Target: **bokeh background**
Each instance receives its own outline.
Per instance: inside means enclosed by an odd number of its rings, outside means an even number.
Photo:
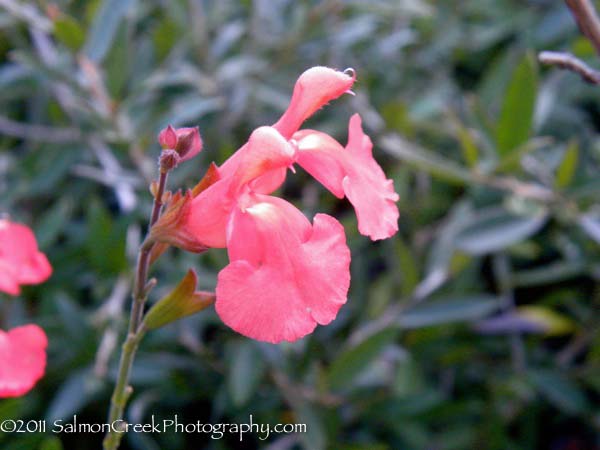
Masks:
[[[237,1],[166,0],[0,1],[0,211],[32,226],[55,271],[49,283],[25,289],[20,299],[1,298],[2,328],[35,321],[47,331],[50,341],[47,375],[27,397],[0,401],[0,418],[68,420],[76,413],[80,422],[103,423],[116,370],[116,358],[128,315],[131,270],[152,204],[148,186],[156,171],[157,132],[166,125],[199,126],[206,146],[200,157],[178,168],[170,179],[170,188],[193,187],[213,160],[220,163],[245,141],[255,127],[273,123],[285,109],[298,74],[315,64],[357,70],[356,97],[346,96],[316,114],[307,125],[328,132],[345,143],[349,116],[359,111],[375,144],[374,153],[400,193],[400,233],[390,240],[374,243],[357,233],[354,212],[301,171],[289,177],[281,193],[311,217],[318,211],[333,214],[344,223],[352,255],[352,285],[348,301],[334,322],[297,343],[276,346],[254,342],[235,334],[210,310],[149,334],[141,345],[131,380],[135,388],[126,419],[141,423],[178,414],[181,423],[244,423],[252,413],[254,423],[306,422],[307,434],[272,436],[264,442],[250,435],[213,440],[202,434],[127,434],[123,449],[209,449],[600,449],[600,139],[600,90],[559,69],[539,67],[535,54],[541,50],[569,50],[598,68],[600,62],[562,2],[553,0]],[[151,301],[167,293],[192,266],[198,272],[202,289],[213,289],[218,271],[227,263],[226,251],[212,251],[200,256],[172,250],[159,261],[152,274],[160,280]],[[29,434],[0,434],[1,449],[100,449],[102,435]]]

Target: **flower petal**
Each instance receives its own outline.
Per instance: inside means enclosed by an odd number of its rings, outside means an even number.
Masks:
[[[312,175],[336,196],[341,198],[344,194],[355,208],[358,220],[358,227],[361,234],[368,236],[373,240],[385,239],[396,233],[398,229],[397,223],[399,214],[396,204],[399,198],[394,189],[393,181],[386,178],[385,174],[372,155],[372,142],[362,129],[360,116],[356,114],[350,119],[348,144],[345,149],[336,141],[327,134],[309,130],[303,130],[295,134],[293,139],[297,141],[298,147],[296,162]]]
[[[186,128],[180,128],[175,131],[177,139],[176,147],[175,148],[181,157],[180,163],[186,161],[192,158],[202,151],[203,143],[199,131],[197,127],[190,127]]]
[[[43,375],[46,364],[46,356],[47,338],[44,332],[39,326],[31,324],[15,328],[7,332],[0,330],[0,397],[15,397],[23,395],[28,392]]]
[[[265,126],[255,130],[250,137],[248,143],[238,150],[218,171],[221,179],[204,191],[193,200],[189,216],[185,225],[192,235],[208,247],[222,248],[226,246],[225,232],[227,223],[234,205],[234,200],[238,198],[244,187],[248,186],[256,192],[271,192],[279,187],[285,178],[285,173],[288,167],[294,162],[295,150],[274,128]]]
[[[315,112],[332,100],[349,91],[353,84],[356,78],[353,70],[351,70],[351,75],[325,67],[318,66],[306,70],[298,79],[295,85],[292,97],[288,108],[276,124],[272,125],[287,139],[290,139],[294,132],[298,130],[303,122]]]
[[[266,342],[294,341],[312,332],[317,324],[326,325],[335,318],[340,307],[345,303],[350,279],[349,269],[350,253],[346,244],[343,227],[332,217],[322,214],[317,215],[312,226],[303,214],[288,202],[278,198],[261,195],[253,195],[246,198],[242,207],[234,210],[228,232],[228,250],[231,262],[218,275],[216,310],[224,323],[243,335]]]
[[[0,268],[2,268],[0,278],[0,290],[11,295],[18,295],[20,291],[19,285],[40,283],[48,279],[53,271],[45,255],[38,250],[36,239],[32,231],[24,225],[0,219]]]

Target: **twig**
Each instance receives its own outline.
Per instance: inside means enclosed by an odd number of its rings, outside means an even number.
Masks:
[[[563,52],[543,51],[538,55],[538,59],[541,63],[549,65],[555,65],[561,68],[569,70],[580,75],[582,79],[591,84],[600,84],[600,72],[590,67],[584,62],[571,54]]]
[[[598,54],[600,54],[600,20],[598,16],[591,0],[565,0],[565,1],[576,21],[581,32],[585,35],[595,48]]]
[[[0,133],[13,137],[20,138],[27,140],[55,143],[60,143],[75,142],[81,139],[82,135],[79,129],[71,128],[60,128],[42,125],[35,125],[14,121],[4,116],[0,116]]]

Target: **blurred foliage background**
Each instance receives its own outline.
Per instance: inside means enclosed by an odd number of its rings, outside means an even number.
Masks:
[[[32,226],[55,271],[49,283],[25,289],[21,299],[1,299],[2,328],[29,322],[40,323],[50,337],[47,375],[27,397],[0,401],[0,418],[70,420],[76,413],[80,422],[103,423],[116,370],[116,357],[128,317],[131,268],[150,210],[149,183],[156,172],[157,132],[166,125],[199,125],[206,147],[199,158],[177,169],[170,180],[170,188],[192,187],[212,160],[220,163],[239,146],[256,126],[273,123],[285,108],[297,76],[309,66],[353,67],[358,75],[355,97],[346,96],[318,113],[307,123],[345,142],[348,118],[358,110],[375,144],[374,153],[400,192],[400,234],[377,244],[358,234],[353,211],[301,172],[289,178],[282,192],[311,218],[318,210],[333,214],[344,222],[353,257],[351,293],[337,320],[297,343],[274,346],[245,339],[224,326],[212,310],[148,334],[141,346],[131,380],[135,388],[126,419],[141,423],[177,415],[182,423],[244,423],[252,413],[254,423],[306,422],[307,434],[271,436],[268,441],[228,434],[220,441],[201,434],[128,434],[122,443],[125,449],[252,448],[289,449],[587,449],[600,448],[600,139],[600,90],[559,69],[539,67],[534,54],[541,50],[570,50],[596,67],[600,63],[562,2],[550,0],[239,1],[165,0],[0,0],[0,211]],[[201,256],[170,250],[152,271],[160,281],[151,300],[169,291],[192,266],[199,272],[201,289],[213,289],[217,273],[227,262],[226,251],[211,251]],[[100,448],[102,435],[0,434],[0,448],[61,450]]]

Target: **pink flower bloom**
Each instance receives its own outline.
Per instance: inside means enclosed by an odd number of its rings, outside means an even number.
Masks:
[[[51,275],[52,269],[45,255],[39,251],[33,232],[26,226],[3,219],[0,223],[0,291],[13,295],[20,295],[20,285],[38,284],[46,280]]]
[[[46,356],[47,338],[43,330],[36,325],[31,324],[15,328],[7,332],[0,330],[0,397],[17,397],[26,394],[44,374],[46,363]]]
[[[395,192],[392,180],[386,179],[384,172],[372,156],[372,141],[362,130],[360,116],[356,114],[350,119],[348,144],[345,149],[335,140],[325,133],[309,130],[302,130],[294,134],[293,139],[297,141],[298,149],[297,163],[311,174],[338,198],[347,197],[354,207],[357,215],[359,231],[373,240],[385,239],[394,235],[398,230],[399,212],[396,203],[400,196]]]
[[[258,194],[248,194],[240,199],[240,207],[235,209],[228,225],[228,253],[231,262],[218,275],[216,310],[224,323],[244,335],[258,340],[277,343],[283,340],[294,341],[312,332],[317,324],[326,325],[335,318],[340,307],[345,303],[350,279],[349,269],[350,255],[343,228],[337,220],[325,214],[316,215],[312,226],[301,212],[289,203],[279,198]]]
[[[337,220],[325,214],[317,214],[312,224],[301,212],[288,202],[269,195],[284,182],[288,170],[296,161],[338,197],[347,196],[357,211],[360,232],[375,240],[389,237],[397,231],[398,212],[395,203],[398,199],[391,180],[387,180],[382,170],[373,158],[371,141],[362,131],[360,118],[356,114],[350,121],[349,142],[345,149],[336,141],[325,134],[310,130],[297,131],[304,121],[327,102],[349,91],[355,79],[354,74],[350,75],[323,67],[315,67],[302,74],[297,81],[289,107],[277,123],[270,127],[261,127],[254,131],[247,142],[218,169],[213,183],[196,195],[188,194],[187,202],[175,203],[155,225],[157,239],[175,245],[179,242],[187,243],[188,248],[227,248],[230,262],[219,274],[216,292],[216,311],[224,322],[239,333],[258,340],[275,343],[296,340],[312,332],[317,324],[325,325],[335,318],[340,307],[345,303],[350,279],[350,255],[343,228]]]

